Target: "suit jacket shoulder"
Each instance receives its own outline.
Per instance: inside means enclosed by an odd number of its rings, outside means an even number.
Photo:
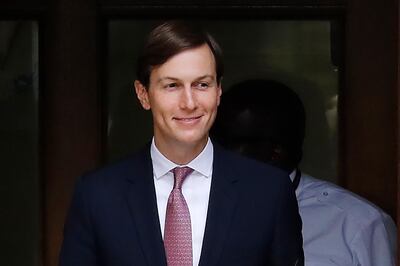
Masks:
[[[130,265],[166,265],[165,256],[159,223],[150,155],[148,147],[140,152],[126,159],[87,174],[78,180],[64,228],[64,239],[60,255],[60,266]]]
[[[289,190],[292,190],[290,179],[287,173],[275,167],[265,163],[257,161],[223,149],[217,144],[215,149],[214,164],[214,170],[218,172],[224,172],[227,177],[233,180],[238,180],[249,186],[255,186],[257,190],[262,190],[265,192],[271,190],[272,193],[282,187],[289,187]]]
[[[216,144],[214,148],[214,155],[213,178],[211,187],[206,230],[203,242],[202,256],[200,261],[200,265],[294,265],[298,259],[300,266],[303,256],[302,249],[301,222],[297,207],[297,202],[288,175],[272,166],[252,160],[224,150]],[[218,255],[209,256],[220,253],[219,259],[214,258]],[[204,258],[213,258],[208,261]]]

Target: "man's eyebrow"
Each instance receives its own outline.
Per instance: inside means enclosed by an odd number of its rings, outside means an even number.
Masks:
[[[162,77],[158,79],[157,82],[158,83],[166,80],[179,81],[179,79],[178,78],[170,77]]]
[[[196,80],[200,80],[209,78],[214,80],[216,78],[212,75],[206,74],[208,75],[201,76],[197,78],[196,79]]]
[[[162,77],[157,80],[157,83],[159,83],[163,81],[169,80],[174,81],[178,81],[181,79],[173,77],[168,77],[168,76],[166,77]],[[209,78],[213,80],[216,78],[214,76],[210,74],[207,74],[199,77],[198,77],[195,79],[196,81]]]

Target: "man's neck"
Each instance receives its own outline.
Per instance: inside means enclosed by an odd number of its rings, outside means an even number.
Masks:
[[[179,143],[172,143],[158,142],[156,137],[154,140],[157,148],[166,158],[175,163],[179,165],[184,165],[190,162],[200,154],[206,145],[208,140],[208,136],[204,141],[194,144],[190,144],[186,145]]]

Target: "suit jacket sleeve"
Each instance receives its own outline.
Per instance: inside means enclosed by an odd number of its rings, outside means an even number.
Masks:
[[[302,224],[298,209],[296,197],[291,185],[291,183],[283,187],[280,194],[281,198],[279,202],[278,212],[276,219],[272,254],[272,265],[277,266],[287,266],[291,265],[302,266],[304,265],[303,243],[301,231],[302,229]]]
[[[64,238],[61,249],[59,260],[59,266],[93,266],[98,265],[96,256],[94,235],[92,231],[93,229],[90,219],[87,203],[84,198],[85,194],[83,191],[84,189],[84,180],[80,179],[77,184],[75,190],[64,228]]]

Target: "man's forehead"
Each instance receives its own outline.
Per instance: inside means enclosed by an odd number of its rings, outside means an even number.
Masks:
[[[202,54],[202,58],[207,61],[216,65],[216,58],[209,45],[205,43],[199,46],[189,48],[178,52],[170,56],[165,62],[160,65],[156,66],[153,66],[153,69],[156,68],[162,67],[163,65],[167,64],[175,58],[180,57],[187,54]]]

